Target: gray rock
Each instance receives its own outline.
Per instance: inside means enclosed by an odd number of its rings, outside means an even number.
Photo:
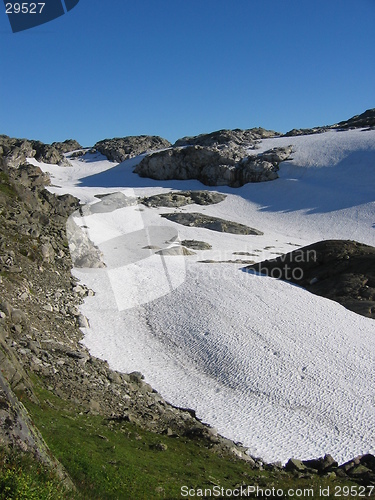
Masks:
[[[39,141],[13,138],[1,134],[0,139],[0,154],[4,156],[9,167],[16,168],[26,163],[27,158],[35,158],[41,162],[52,164],[70,165],[64,156],[63,153],[81,148],[81,147],[76,141],[68,140],[63,143],[58,143],[56,142],[51,145],[43,143]]]
[[[155,252],[157,255],[174,256],[184,256],[195,255],[195,252],[189,250],[183,246],[179,245],[178,245]]]
[[[152,207],[178,207],[190,204],[207,205],[216,204],[221,202],[226,199],[226,195],[219,193],[207,191],[182,191],[178,192],[174,192],[161,194],[143,198],[139,201],[144,205]]]
[[[194,250],[208,250],[212,249],[212,245],[206,242],[197,240],[184,240],[180,243],[185,247],[190,248]]]
[[[331,126],[331,128],[347,129],[360,128],[364,128],[368,127],[371,128],[375,127],[375,108],[366,110],[364,113],[355,116],[347,120],[338,123],[338,124]]]
[[[11,312],[11,320],[14,325],[20,325],[23,327],[27,326],[27,317],[25,313],[22,310],[18,309],[13,309]]]
[[[88,320],[84,315],[80,314],[77,318],[77,323],[80,328],[89,328],[89,322]]]
[[[67,237],[69,242],[70,255],[74,266],[78,268],[101,268],[105,267],[100,250],[94,245],[81,227],[76,224],[73,217],[69,217],[66,226]]]
[[[288,471],[292,471],[303,472],[307,470],[307,468],[303,463],[301,460],[298,460],[291,457],[285,466],[285,470]]]
[[[364,113],[355,116],[347,120],[345,120],[333,125],[323,126],[306,129],[293,129],[285,134],[286,137],[294,136],[315,134],[322,133],[326,132],[330,130],[341,130],[361,128],[368,128],[370,129],[375,127],[375,108],[366,110]]]
[[[255,156],[245,156],[249,153],[244,149],[233,149],[229,147],[225,149],[210,148],[197,145],[192,145],[185,147],[177,147],[148,155],[137,165],[134,171],[143,177],[148,177],[159,180],[169,180],[176,179],[181,180],[196,179],[207,185],[213,186],[226,185],[237,187],[249,182],[260,182],[272,180],[278,177],[277,173],[280,161],[286,160],[292,151],[291,147],[281,148]]]
[[[16,139],[3,135],[0,138],[0,153],[5,159],[8,166],[12,168],[18,168],[20,165],[25,163],[28,157],[34,157],[36,153],[31,142],[25,139]]]
[[[7,317],[10,317],[11,315],[12,309],[13,309],[10,303],[6,301],[0,300],[0,311],[4,313]]]
[[[54,261],[55,256],[55,252],[52,246],[49,242],[42,244],[41,249],[42,258],[43,262],[50,263]]]
[[[280,135],[279,133],[261,128],[252,128],[254,129],[242,130],[238,129],[232,130],[221,130],[206,134],[201,134],[197,136],[187,137],[182,138],[176,141],[173,147],[177,147],[191,145],[199,145],[209,147],[216,147],[228,144],[234,144],[239,146],[254,147],[257,141],[264,138],[274,137]]]
[[[235,222],[229,221],[199,213],[175,213],[171,214],[161,214],[161,216],[171,221],[190,227],[199,227],[209,229],[215,231],[235,234],[252,235],[260,235],[265,234],[255,229]]]
[[[142,135],[140,136],[129,136],[122,138],[107,139],[97,142],[94,147],[98,151],[112,161],[120,163],[128,159],[139,155],[143,153],[170,147],[172,143],[158,136],[152,136]]]
[[[338,467],[338,464],[331,455],[328,454],[323,457],[317,459],[309,460],[304,460],[303,463],[307,468],[313,469],[319,472],[320,473],[327,473]]]
[[[74,151],[82,149],[82,147],[77,141],[72,139],[68,139],[63,142],[54,142],[50,145],[53,147],[58,151],[63,154]]]

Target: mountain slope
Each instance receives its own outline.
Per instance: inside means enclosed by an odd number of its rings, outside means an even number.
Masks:
[[[108,360],[111,366],[120,371],[140,370],[151,384],[173,404],[194,408],[200,418],[218,428],[220,433],[244,443],[252,453],[270,460],[285,460],[292,455],[308,458],[329,452],[342,461],[360,453],[375,452],[375,441],[372,367],[375,360],[373,337],[375,329],[373,320],[361,317],[326,299],[314,296],[301,289],[268,277],[250,276],[242,271],[242,260],[259,262],[323,239],[350,239],[374,246],[374,184],[375,132],[358,130],[343,131],[331,130],[316,135],[268,138],[258,144],[259,152],[292,144],[293,157],[280,165],[279,179],[268,183],[248,184],[238,189],[226,187],[215,188],[228,196],[224,201],[203,208],[194,204],[172,208],[140,206],[125,200],[178,190],[205,189],[198,181],[151,181],[137,177],[132,171],[142,157],[130,159],[116,166],[92,154],[71,162],[74,169],[44,166],[53,175],[52,182],[63,187],[50,189],[58,193],[68,190],[88,203],[99,203],[95,195],[121,192],[125,201],[109,210],[89,210],[75,217],[75,222],[82,227],[103,253],[106,269],[75,269],[74,274],[97,293],[86,301],[82,310],[90,320],[90,328],[85,329],[84,343],[94,355]],[[213,232],[207,229],[183,226],[160,217],[165,212],[201,213],[258,228],[264,235],[247,236]],[[153,241],[154,236],[165,232],[170,246],[178,245],[178,240],[194,240],[211,244],[212,250],[195,250],[196,255],[159,256],[160,241]],[[147,248],[148,252],[141,261],[126,257]]]

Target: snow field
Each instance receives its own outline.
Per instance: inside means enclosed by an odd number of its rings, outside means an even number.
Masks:
[[[102,251],[107,269],[75,269],[74,274],[97,293],[82,305],[82,312],[89,318],[90,328],[84,330],[84,343],[93,355],[107,359],[111,367],[124,372],[141,371],[149,383],[174,405],[194,408],[201,419],[217,428],[220,433],[249,447],[249,452],[268,461],[285,461],[292,456],[307,459],[331,453],[340,463],[362,453],[375,452],[375,377],[373,370],[375,358],[375,321],[357,315],[326,299],[311,294],[296,286],[266,277],[244,273],[242,265],[219,263],[204,264],[198,261],[206,259],[221,261],[239,258],[260,261],[322,239],[352,239],[375,246],[375,131],[354,130],[344,132],[332,131],[317,135],[263,140],[258,151],[289,144],[294,146],[293,160],[281,164],[279,179],[268,183],[246,185],[238,189],[219,187],[214,189],[229,195],[223,203],[206,207],[186,206],[175,211],[200,212],[246,224],[264,232],[263,236],[230,235],[197,228],[185,227],[163,219],[158,215],[175,209],[129,206],[105,213],[93,213],[76,219]],[[73,167],[41,166],[53,175],[51,190],[59,194],[70,192],[86,203],[99,203],[95,195],[119,191],[129,197],[149,195],[174,189],[210,189],[195,181],[155,181],[140,178],[131,172],[139,158],[116,165],[98,156],[90,161],[72,160]],[[176,245],[172,236],[178,233],[179,240],[194,239],[210,242],[213,250],[196,252],[195,256],[159,256],[144,247],[155,245],[163,248]]]

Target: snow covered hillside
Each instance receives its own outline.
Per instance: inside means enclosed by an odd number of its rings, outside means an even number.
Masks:
[[[126,372],[141,371],[149,383],[174,405],[196,409],[197,417],[217,428],[219,433],[249,447],[249,453],[269,461],[285,461],[292,456],[306,460],[329,453],[341,462],[363,453],[375,451],[375,322],[358,315],[329,300],[314,295],[296,286],[267,277],[243,273],[246,260],[258,262],[323,239],[349,239],[375,246],[375,130],[359,130],[331,131],[314,135],[265,139],[260,145],[259,152],[278,146],[294,145],[292,159],[281,164],[279,179],[267,183],[248,184],[240,188],[216,187],[212,190],[227,194],[227,198],[218,204],[205,206],[189,205],[178,208],[155,208],[136,204],[133,198],[177,190],[210,190],[197,181],[157,181],[138,177],[132,170],[142,157],[128,160],[118,165],[97,154],[88,153],[80,159],[71,159],[72,167],[52,166],[29,160],[51,174],[51,191],[60,194],[69,192],[92,206],[73,219],[100,249],[107,267],[102,269],[75,268],[73,273],[97,294],[87,299],[81,310],[89,318],[90,328],[83,329],[85,344],[93,355],[107,360],[112,368]],[[244,224],[262,231],[264,235],[247,235],[220,233],[206,229],[179,225],[159,216],[171,212],[197,212]],[[169,255],[156,249],[178,247],[178,240],[202,240],[213,247],[209,250],[194,250],[195,255]],[[112,206],[96,196],[116,192],[123,193]]]

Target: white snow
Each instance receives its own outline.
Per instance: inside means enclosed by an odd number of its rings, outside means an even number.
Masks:
[[[260,261],[322,239],[352,239],[375,246],[375,131],[354,130],[299,137],[267,139],[261,143],[259,151],[290,144],[294,146],[293,160],[281,164],[280,178],[272,182],[246,185],[237,189],[226,187],[214,189],[229,195],[223,203],[204,207],[192,205],[176,209],[127,206],[108,212],[93,209],[87,216],[74,218],[103,253],[107,269],[75,269],[74,274],[97,293],[81,307],[91,326],[84,330],[84,343],[92,354],[107,360],[112,368],[126,372],[141,371],[149,383],[174,405],[194,408],[201,419],[217,428],[220,433],[249,447],[249,452],[268,461],[285,461],[291,457],[306,459],[331,453],[340,463],[366,451],[375,453],[375,322],[351,312],[334,302],[315,296],[296,286],[270,278],[244,273],[241,264],[214,263],[205,264],[198,261],[207,259],[225,261],[239,258]],[[139,157],[117,165],[95,155],[72,161],[72,168],[38,164],[52,175],[52,191],[58,194],[70,192],[86,203],[100,203],[95,195],[120,191],[127,196],[142,196],[178,189],[211,189],[196,181],[156,181],[140,178],[131,172]],[[158,214],[175,211],[200,212],[246,224],[263,231],[264,236],[241,236],[182,226],[161,218]],[[152,244],[162,248],[175,246],[174,235],[181,239],[196,239],[212,243],[212,250],[196,252],[195,256],[162,256],[144,248]],[[252,255],[237,255],[245,251]]]

